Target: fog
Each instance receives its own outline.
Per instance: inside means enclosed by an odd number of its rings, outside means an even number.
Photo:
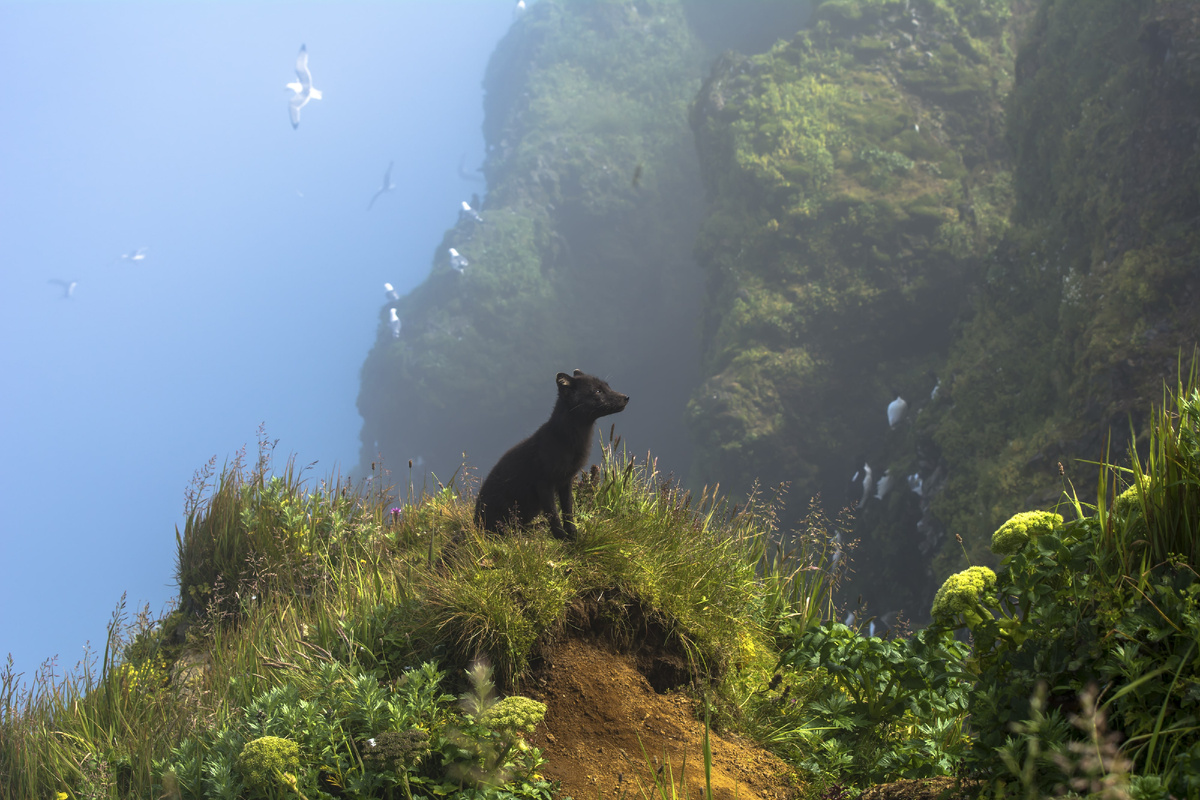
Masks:
[[[377,4],[5,4],[0,10],[0,232],[4,289],[0,294],[0,462],[0,658],[8,652],[27,680],[43,660],[57,656],[60,672],[79,661],[86,641],[103,650],[106,622],[125,591],[132,609],[148,603],[156,613],[174,596],[175,526],[182,527],[185,492],[195,471],[216,455],[218,468],[246,444],[253,455],[259,423],[276,446],[277,467],[293,451],[315,479],[355,466],[361,420],[355,408],[360,366],[376,336],[385,280],[403,294],[426,276],[434,248],[478,183],[459,177],[460,158],[471,168],[483,158],[481,81],[487,58],[512,21],[511,3],[425,1]],[[288,122],[288,89],[300,44],[306,44],[314,86],[324,94],[301,109],[298,130]],[[392,160],[395,188],[368,206]],[[71,296],[55,281],[76,282]],[[142,248],[144,259],[120,258]]]

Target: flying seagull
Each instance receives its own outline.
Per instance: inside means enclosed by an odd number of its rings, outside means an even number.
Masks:
[[[147,252],[147,248],[143,247],[139,247],[132,251],[120,255],[119,260],[134,262],[139,262],[145,260]]]
[[[322,92],[312,87],[312,80],[308,65],[308,57],[306,46],[302,43],[296,62],[295,70],[299,81],[286,84],[285,88],[291,89],[294,93],[289,102],[289,111],[292,125],[294,129],[298,128],[300,118],[299,111],[312,99],[322,99]]]
[[[383,194],[396,188],[396,184],[391,179],[392,166],[394,162],[390,162],[384,176],[382,186],[375,194],[372,198],[368,206],[368,211],[371,209],[375,201]]]
[[[54,284],[59,285],[63,288],[63,300],[72,297],[74,291],[77,286],[77,281],[67,281],[59,279],[51,279],[47,282]]]

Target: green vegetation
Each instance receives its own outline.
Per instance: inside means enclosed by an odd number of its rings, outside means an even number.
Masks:
[[[679,410],[694,382],[694,320],[701,290],[688,257],[702,200],[686,110],[700,84],[704,50],[689,30],[680,0],[579,3],[552,1],[532,5],[497,45],[484,80],[487,195],[477,206],[484,222],[464,220],[447,232],[433,257],[429,276],[395,305],[404,326],[399,339],[387,331],[388,306],[380,308],[379,336],[363,367],[358,406],[364,421],[359,469],[365,473],[380,456],[419,458],[443,480],[458,466],[465,446],[473,463],[489,464],[514,442],[513,431],[532,431],[550,410],[554,374],[577,367],[599,375],[619,364],[626,381],[619,386],[659,420],[657,453],[666,458],[689,447]],[[448,265],[451,246],[470,262],[461,275]]]
[[[695,251],[708,276],[702,383],[692,394],[687,417],[700,449],[693,464],[693,484],[720,481],[735,491],[747,491],[756,479],[790,481],[802,497],[820,494],[833,509],[844,503],[844,477],[852,474],[866,453],[877,474],[908,475],[917,471],[923,430],[904,427],[885,440],[884,409],[897,392],[912,402],[914,416],[936,383],[958,317],[989,253],[1006,229],[1012,194],[1002,135],[1004,99],[1012,76],[1008,2],[869,0],[820,2],[812,26],[755,58],[727,54],[717,61],[691,110],[710,206]],[[852,594],[862,592],[874,606],[886,595],[891,608],[924,609],[934,587],[911,555],[931,544],[914,533],[920,510],[898,509],[857,519],[854,532],[865,544]]]
[[[832,597],[849,559],[817,506],[784,546],[775,527],[780,508],[773,502],[731,509],[709,493],[695,499],[658,475],[653,463],[605,449],[603,462],[576,485],[580,540],[557,541],[541,526],[519,536],[489,537],[474,529],[470,500],[453,485],[389,508],[388,497],[335,482],[312,492],[289,466],[269,477],[269,444],[248,473],[237,459],[214,482],[202,471],[180,541],[181,608],[156,625],[144,613],[130,628],[119,608],[101,666],[63,677],[45,673],[26,688],[10,670],[0,675],[0,797],[9,798],[411,798],[441,796],[550,799],[556,789],[540,775],[545,756],[525,741],[547,715],[546,705],[515,692],[535,655],[571,629],[622,644],[651,641],[686,664],[674,686],[702,695],[717,727],[738,729],[790,761],[811,798],[902,778],[967,775],[996,796],[1048,797],[1058,787],[1107,788],[1120,797],[1189,797],[1200,789],[1200,568],[1194,547],[1200,489],[1200,393],[1192,377],[1156,410],[1146,458],[1130,451],[1131,468],[1104,463],[1094,505],[1082,502],[1068,484],[1061,509],[1075,513],[1068,523],[1056,511],[1020,513],[997,531],[998,570],[975,566],[948,579],[934,602],[931,626],[910,635],[869,636],[871,618],[852,628],[838,622]],[[674,788],[674,772],[647,779],[657,793]]]
[[[1200,252],[1200,234],[1194,222],[1200,204],[1200,157],[1192,145],[1200,125],[1185,105],[1200,87],[1200,45],[1191,2],[1053,0],[1039,4],[1015,63],[1017,80],[1008,102],[1007,140],[1013,156],[1013,225],[990,256],[972,311],[950,349],[941,399],[930,410],[928,428],[950,474],[944,491],[933,500],[933,512],[962,539],[972,561],[996,563],[986,546],[993,527],[1022,507],[1051,500],[1058,491],[1060,462],[1067,475],[1078,475],[1105,456],[1105,441],[1128,430],[1131,419],[1143,443],[1151,422],[1144,416],[1176,366],[1179,350],[1188,353],[1196,344],[1196,262]],[[962,567],[962,550],[951,540],[944,541],[935,572],[945,574]]]
[[[579,542],[561,543],[541,529],[525,537],[489,537],[474,527],[472,499],[453,484],[393,507],[384,493],[359,491],[336,479],[307,487],[290,461],[279,474],[269,475],[270,444],[264,440],[254,467],[246,471],[241,456],[214,478],[210,466],[198,475],[179,545],[180,608],[157,624],[145,613],[130,627],[119,608],[99,671],[87,661],[74,676],[41,675],[28,691],[9,670],[0,683],[0,784],[4,797],[226,797],[445,795],[544,798],[552,788],[538,773],[543,757],[523,741],[547,713],[543,704],[521,696],[497,697],[492,681],[511,694],[539,649],[563,635],[564,625],[605,631],[618,646],[651,637],[683,665],[677,680],[769,669],[772,649],[768,633],[782,618],[803,620],[828,608],[828,598],[804,597],[808,612],[795,612],[790,577],[825,564],[819,552],[768,550],[772,534],[768,507],[727,508],[711,494],[694,500],[658,475],[653,464],[612,453],[578,487]],[[447,691],[464,668],[468,690],[457,704]],[[778,597],[769,600],[756,568],[760,563]]]
[[[539,655],[570,634],[656,647],[680,666],[667,683],[703,699],[706,728],[738,730],[791,763],[805,798],[845,798],[895,778],[963,777],[957,791],[1038,798],[1067,793],[1153,800],[1200,794],[1200,393],[1177,361],[1200,327],[1196,277],[1200,44],[1189,0],[1044,0],[1031,20],[1004,0],[825,0],[808,28],[758,56],[722,55],[702,86],[696,77],[703,53],[679,1],[542,3],[532,7],[498,47],[487,78],[488,197],[482,225],[464,219],[439,246],[429,278],[400,302],[403,337],[381,336],[363,369],[363,488],[336,477],[307,484],[292,460],[273,474],[265,440],[256,462],[200,471],[178,542],[179,607],[161,620],[117,608],[103,654],[65,676],[51,663],[26,686],[10,668],[0,673],[0,800],[256,798],[552,798],[543,755],[525,739],[552,711],[520,692]],[[620,359],[656,400],[679,399],[699,444],[691,478],[750,499],[732,508],[712,491],[692,493],[608,443],[603,462],[576,485],[580,539],[562,543],[538,527],[513,537],[487,537],[473,526],[470,473],[457,471],[457,440],[481,443],[480,462],[541,420],[552,374],[587,359]],[[816,500],[803,518],[757,490],[759,479],[837,504],[866,451],[876,476],[940,475],[927,494],[895,491],[833,521]],[[851,550],[865,593],[885,585],[891,602],[933,622],[910,635],[857,607],[858,625],[840,624]],[[695,252],[708,277],[698,381],[684,369],[697,288],[687,269],[702,180],[709,197]],[[442,479],[393,498],[378,450],[428,455]],[[645,795],[674,796],[678,775],[671,764],[639,785]],[[895,391],[911,401],[908,420],[885,428],[883,410]],[[1097,469],[1094,502],[1070,482]],[[1129,427],[1129,450],[1112,458],[1106,444]],[[462,275],[447,263],[452,245],[470,262]],[[1182,373],[1174,391],[1158,398],[1163,374]],[[1029,23],[1019,57],[1012,56],[1013,31]]]

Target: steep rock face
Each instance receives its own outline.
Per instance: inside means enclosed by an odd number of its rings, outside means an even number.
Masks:
[[[633,400],[618,424],[632,448],[653,450],[671,470],[685,468],[691,449],[681,416],[698,364],[695,325],[701,287],[690,251],[701,212],[701,193],[686,109],[701,83],[704,48],[691,33],[680,3],[667,0],[574,3],[545,0],[532,6],[497,47],[485,78],[486,197],[479,208],[482,223],[465,216],[439,246],[429,278],[396,304],[404,329],[393,339],[385,324],[363,368],[359,408],[364,419],[360,468],[365,473],[379,452],[392,467],[418,455],[444,481],[466,451],[469,463],[485,471],[504,449],[529,433],[547,417],[555,399],[554,374],[578,368],[604,377]],[[449,263],[451,246],[469,263],[460,273]]]
[[[1015,511],[1053,506],[1065,488],[1059,464],[1086,502],[1094,495],[1095,467],[1082,462],[1103,457],[1110,431],[1113,459],[1120,460],[1130,434],[1154,402],[1161,402],[1164,378],[1174,386],[1179,354],[1187,366],[1200,327],[1200,5],[1184,0],[1048,0],[1041,5],[1016,62],[1016,85],[1010,102],[1009,139],[1015,155],[1013,227],[990,259],[973,313],[953,347],[946,370],[951,379],[927,419],[927,431],[942,449],[950,478],[932,507],[950,530],[962,536],[973,563],[988,563],[987,540],[993,530]],[[962,561],[962,551],[953,540],[942,549],[936,569],[944,574]]]
[[[754,481],[791,481],[793,499],[821,493],[828,508],[858,503],[863,486],[846,487],[853,472],[868,461],[877,479],[888,471],[892,491],[863,503],[853,533],[864,540],[855,561],[866,598],[878,612],[882,603],[913,609],[922,605],[933,533],[917,527],[927,508],[907,486],[907,475],[921,475],[926,491],[936,488],[938,456],[914,428],[939,377],[956,319],[988,253],[1005,231],[1010,202],[1002,103],[1010,83],[1009,10],[1006,0],[830,0],[817,7],[813,26],[757,58],[726,55],[716,64],[691,113],[710,205],[696,251],[708,278],[702,386],[693,394],[687,413],[698,444],[693,480],[747,490]],[[898,393],[908,401],[908,417],[890,428],[885,409]]]

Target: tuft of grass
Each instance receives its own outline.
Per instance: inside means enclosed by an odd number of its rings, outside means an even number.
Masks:
[[[493,664],[495,685],[509,691],[527,671],[538,650],[572,627],[588,627],[628,643],[649,637],[682,656],[680,680],[750,685],[776,658],[771,628],[781,619],[813,619],[814,609],[832,609],[829,580],[810,581],[813,565],[826,564],[803,535],[784,547],[774,521],[776,504],[753,495],[744,506],[730,506],[713,489],[693,496],[660,475],[652,457],[632,458],[610,434],[601,462],[576,486],[579,539],[566,543],[550,536],[544,524],[503,536],[486,535],[473,524],[473,499],[457,479],[399,500],[383,482],[385,472],[357,487],[337,476],[313,482],[293,459],[272,473],[272,444],[260,433],[258,457],[249,467],[244,450],[217,474],[214,460],[197,473],[177,540],[179,605],[156,618],[146,609],[131,619],[122,600],[111,622],[105,648],[64,675],[50,661],[27,687],[11,667],[0,671],[0,800],[102,797],[237,797],[245,788],[236,766],[244,743],[265,736],[287,737],[300,745],[301,767],[281,791],[312,797],[338,786],[346,797],[445,791],[455,769],[457,787],[476,781],[473,770],[450,766],[470,761],[479,741],[499,736],[447,705],[430,670],[460,668],[481,658]],[[390,731],[414,746],[413,724],[428,733],[430,753],[413,755],[406,772],[373,771],[362,758],[362,742]],[[534,776],[541,757],[533,750],[497,749],[526,797],[548,797],[549,785]]]
[[[1134,443],[1130,446],[1131,479],[1125,504],[1114,504],[1114,511],[1125,511],[1125,518],[1105,526],[1106,546],[1120,554],[1125,574],[1145,573],[1150,567],[1172,559],[1184,561],[1195,570],[1200,570],[1200,384],[1197,380],[1200,353],[1195,353],[1186,382],[1181,376],[1173,393],[1164,387],[1162,406],[1155,410],[1149,423],[1149,441],[1145,461],[1139,458]]]

